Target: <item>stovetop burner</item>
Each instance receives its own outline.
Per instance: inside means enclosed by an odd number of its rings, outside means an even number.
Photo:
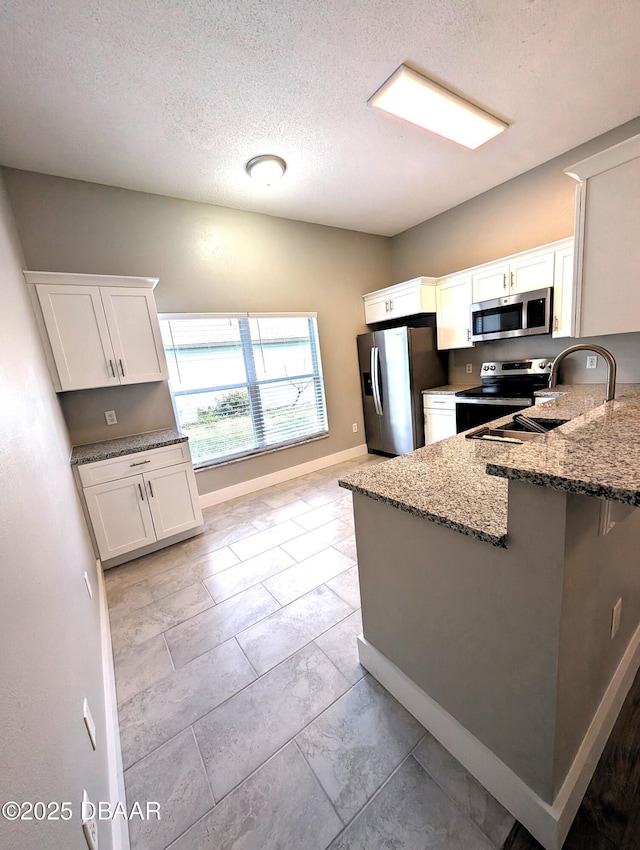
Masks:
[[[518,399],[529,400],[532,404],[534,392],[547,386],[552,364],[554,358],[543,358],[534,360],[504,361],[491,361],[483,363],[481,369],[481,378],[482,382],[480,386],[457,392],[456,397],[463,399],[484,399],[490,404],[492,400],[505,399]]]

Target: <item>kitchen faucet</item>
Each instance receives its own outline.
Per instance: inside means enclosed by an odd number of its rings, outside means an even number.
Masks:
[[[615,394],[616,372],[616,362],[610,351],[598,345],[576,344],[565,349],[557,355],[553,362],[548,385],[550,389],[557,385],[557,377],[560,364],[566,357],[574,352],[583,350],[592,352],[603,356],[607,362],[607,386],[606,401],[614,400]]]

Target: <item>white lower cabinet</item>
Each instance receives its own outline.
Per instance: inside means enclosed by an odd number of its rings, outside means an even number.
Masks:
[[[147,545],[157,540],[148,500],[145,496],[146,486],[142,474],[122,480],[112,481],[88,488],[84,491],[87,507],[102,560],[106,560]]]
[[[455,398],[450,394],[440,396],[433,394],[423,396],[425,431],[425,444],[429,445],[455,435],[456,429]]]
[[[129,464],[129,473],[122,477],[122,458],[93,463],[90,470],[83,468],[80,475],[86,480],[89,476],[107,478],[112,470],[115,477],[82,489],[101,560],[104,562],[199,527],[203,522],[193,468],[189,460],[167,466],[158,465],[166,461],[166,452],[159,448],[156,456],[153,450],[128,456],[125,460],[134,459]],[[149,470],[141,473],[140,465],[149,464]],[[184,456],[186,443],[181,445],[180,455]]]
[[[202,523],[202,518],[193,470],[190,462],[179,465],[143,474],[149,496],[148,502],[157,539],[161,540],[186,531]]]

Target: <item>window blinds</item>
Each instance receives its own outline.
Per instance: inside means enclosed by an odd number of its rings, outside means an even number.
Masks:
[[[171,389],[181,429],[188,436],[195,466],[204,466],[308,440],[328,433],[323,381],[315,315],[202,315],[162,315],[160,322],[164,346],[169,368]]]

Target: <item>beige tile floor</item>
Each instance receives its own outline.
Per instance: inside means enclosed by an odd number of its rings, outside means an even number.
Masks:
[[[494,850],[501,847],[514,821],[358,663],[356,637],[362,630],[351,495],[336,484],[339,477],[354,466],[381,459],[366,455],[358,461],[331,467],[207,510],[203,535],[105,573],[110,612],[127,801],[153,801],[161,804],[162,820],[131,824],[132,850],[356,850]]]

